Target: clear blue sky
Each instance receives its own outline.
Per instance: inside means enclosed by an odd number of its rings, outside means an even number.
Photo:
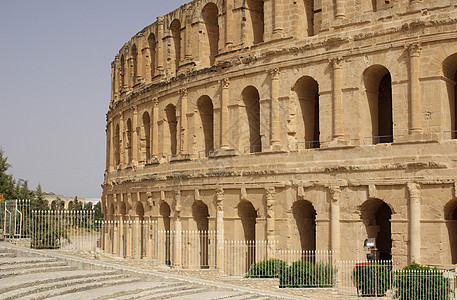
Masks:
[[[71,196],[97,198],[101,197],[101,187],[105,166],[105,115],[109,106],[111,61],[123,44],[139,31],[156,20],[156,16],[165,15],[189,0],[123,0],[0,0],[0,55],[1,59],[0,86],[0,145],[8,157],[8,162],[13,166],[9,171],[17,179],[22,178],[29,181],[29,186],[34,189],[40,182],[44,191]]]

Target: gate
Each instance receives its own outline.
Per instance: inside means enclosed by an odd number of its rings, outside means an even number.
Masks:
[[[0,204],[0,226],[3,232],[4,237],[8,239],[30,238],[30,200],[6,200]]]

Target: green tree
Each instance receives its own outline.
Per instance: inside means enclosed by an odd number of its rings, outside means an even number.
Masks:
[[[7,171],[11,166],[7,161],[7,157],[4,153],[3,149],[1,147],[0,150],[0,193],[2,193],[4,199],[13,199],[15,195],[15,184],[16,186],[15,180],[14,180],[12,175],[6,173]]]
[[[48,210],[49,208],[47,201],[44,198],[44,194],[42,190],[41,184],[38,184],[38,185],[34,193],[34,196],[31,201],[31,209],[34,210]]]
[[[98,202],[93,207],[94,211],[94,215],[95,219],[96,220],[100,221],[104,219],[101,208],[101,201]]]
[[[91,210],[93,209],[93,205],[92,202],[88,201],[90,202],[85,203],[84,206],[84,210]]]

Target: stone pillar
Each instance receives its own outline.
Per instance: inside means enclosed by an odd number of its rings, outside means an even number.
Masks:
[[[187,106],[188,94],[187,89],[183,88],[180,92],[181,96],[181,101],[180,124],[181,126],[180,130],[181,148],[180,150],[181,154],[187,154],[188,150],[187,131]]]
[[[119,68],[117,67],[119,63],[119,60],[117,55],[113,64],[114,66],[114,88],[113,86],[114,92],[114,96],[113,100],[116,101],[118,100],[119,94],[119,76],[120,78],[119,72]]]
[[[273,20],[274,24],[273,31],[273,37],[275,38],[279,38],[283,36],[283,10],[281,0],[274,0],[274,7]]]
[[[174,193],[174,200],[175,204],[174,215],[175,218],[174,223],[175,236],[174,237],[174,252],[175,250],[174,257],[175,261],[173,262],[172,262],[175,267],[180,268],[182,265],[182,235],[181,218],[180,214],[182,209],[181,204],[181,194],[179,190],[175,190]]]
[[[120,165],[123,166],[126,160],[125,159],[125,145],[124,140],[125,136],[124,127],[124,120],[123,113],[120,114],[119,131],[119,139],[120,147],[119,145],[120,157]]]
[[[224,78],[226,79],[221,80],[221,86],[222,90],[221,97],[221,117],[220,140],[221,148],[229,148],[229,142],[228,121],[229,123],[228,116],[229,94],[229,86],[230,82],[228,78]]]
[[[216,238],[216,242],[217,252],[216,254],[217,260],[216,259],[217,267],[220,271],[224,271],[224,245],[224,216],[223,207],[224,191],[221,187],[215,190],[216,194],[216,234],[217,234]]]
[[[189,7],[188,10],[185,20],[186,22],[185,26],[184,49],[184,56],[185,60],[191,60],[192,56],[192,50],[191,46],[192,46],[191,36],[191,32],[192,14],[191,7]]]
[[[421,262],[420,252],[421,248],[421,226],[420,222],[421,214],[421,196],[420,185],[416,183],[408,183],[407,187],[409,192],[409,204],[410,214],[409,219],[410,243],[410,264],[413,260],[417,263]]]
[[[159,74],[163,74],[164,72],[164,51],[163,42],[164,44],[163,38],[163,34],[164,28],[163,23],[164,25],[164,20],[162,16],[158,17],[157,18],[157,51],[157,70]]]
[[[333,139],[336,140],[343,138],[344,134],[343,135],[344,129],[344,122],[343,118],[344,118],[342,94],[342,82],[343,78],[342,69],[342,65],[343,59],[340,57],[331,60],[333,67]]]
[[[419,82],[420,70],[420,52],[421,48],[419,43],[409,44],[408,48],[410,63],[410,102],[411,125],[410,132],[411,134],[418,133],[422,133],[421,99],[420,80]]]
[[[127,69],[128,74],[127,81],[127,86],[128,84],[127,90],[131,90],[132,89],[134,85],[133,63],[133,58],[130,52],[130,56],[127,59],[127,65],[128,71]]]
[[[336,0],[335,3],[336,7],[335,12],[336,10],[336,16],[335,14],[336,19],[341,19],[345,17],[345,4],[346,0]]]
[[[334,187],[330,187],[330,193],[331,197],[330,202],[331,202],[330,221],[331,245],[331,250],[336,252],[336,257],[339,257],[340,253],[340,208],[339,203],[341,196],[341,191],[340,187],[336,186]]]
[[[157,98],[154,98],[153,101],[152,120],[151,122],[152,126],[152,133],[151,131],[152,137],[152,145],[151,149],[152,153],[152,157],[158,157],[158,116],[158,102]]]
[[[279,78],[279,69],[275,68],[270,71],[271,81],[271,123],[270,121],[271,129],[271,138],[270,145],[272,151],[280,150],[280,126],[279,121],[280,123],[279,116],[279,91],[280,87]]]
[[[141,227],[142,229],[143,224],[142,223],[142,219],[141,221],[138,215],[136,218],[135,226],[136,232],[136,245],[135,258],[139,259],[142,258],[142,246],[143,238]]]
[[[126,221],[123,215],[120,215],[119,228],[120,228],[119,233],[119,238],[120,236],[119,243],[119,256],[121,257],[125,257],[125,246],[126,242],[125,237],[125,227]]]
[[[153,257],[153,249],[154,245],[153,234],[154,233],[153,229],[153,220],[151,216],[147,223],[148,229],[148,234],[147,253],[147,257],[148,259],[152,259]],[[149,198],[149,196],[147,197]],[[148,200],[149,203],[149,199]]]
[[[105,131],[106,135],[106,171],[109,171],[110,167],[111,157],[110,158],[111,152],[111,147],[112,149],[111,140],[111,133],[110,120],[107,124]]]
[[[117,255],[118,254],[119,244],[119,225],[120,225],[118,220],[115,220],[113,224],[113,252],[112,250],[113,255]]]
[[[129,258],[133,257],[133,246],[134,242],[133,237],[133,227],[132,220],[129,219],[128,221],[127,238],[127,250],[126,257]]]
[[[116,77],[115,73],[116,73],[115,67],[115,63],[113,61],[111,64],[111,99],[110,103],[113,103],[115,98],[115,85]]]
[[[116,147],[114,140],[114,123],[112,119],[110,122],[110,143],[111,143],[109,155],[110,159],[109,160],[109,171],[113,171],[115,166],[114,148]]]
[[[232,44],[233,46],[233,35],[234,33],[232,28],[233,20],[233,12],[234,0],[226,0],[225,3],[225,9],[226,13],[225,20],[225,27],[224,25],[225,33],[225,48],[227,52]]]
[[[132,130],[132,165],[136,165],[138,161],[138,134],[139,129],[138,124],[138,110],[136,106],[131,107],[133,111]]]
[[[274,187],[270,187],[265,189],[266,197],[266,237],[268,242],[267,249],[267,259],[274,258],[276,247],[275,222],[276,218],[275,217],[275,205],[274,207],[275,201],[274,196],[276,192]]]

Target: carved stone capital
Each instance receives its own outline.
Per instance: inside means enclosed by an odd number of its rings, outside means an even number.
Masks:
[[[280,72],[279,68],[273,68],[268,71],[271,77],[271,79],[279,79]]]
[[[408,51],[410,56],[413,57],[418,57],[422,48],[421,49],[421,44],[418,42],[410,44],[409,44],[405,46]]]
[[[158,18],[157,16],[157,24],[159,25],[163,25],[164,23],[164,17],[163,16],[159,16]]]
[[[410,199],[420,199],[421,195],[420,186],[418,183],[410,182],[407,185],[409,193]]]
[[[344,61],[343,57],[333,57],[335,58],[330,58],[329,61],[332,65],[334,69],[338,69],[342,68],[343,61]]]
[[[186,98],[188,97],[188,93],[187,88],[183,88],[179,90],[179,94],[180,94],[182,98]]]
[[[227,89],[229,88],[230,80],[229,78],[223,78],[225,79],[221,79],[220,82],[222,86],[223,89]]]
[[[341,188],[338,186],[332,186],[328,188],[330,189],[329,190],[331,195],[331,201],[334,202],[338,202],[340,200],[341,194]]]

